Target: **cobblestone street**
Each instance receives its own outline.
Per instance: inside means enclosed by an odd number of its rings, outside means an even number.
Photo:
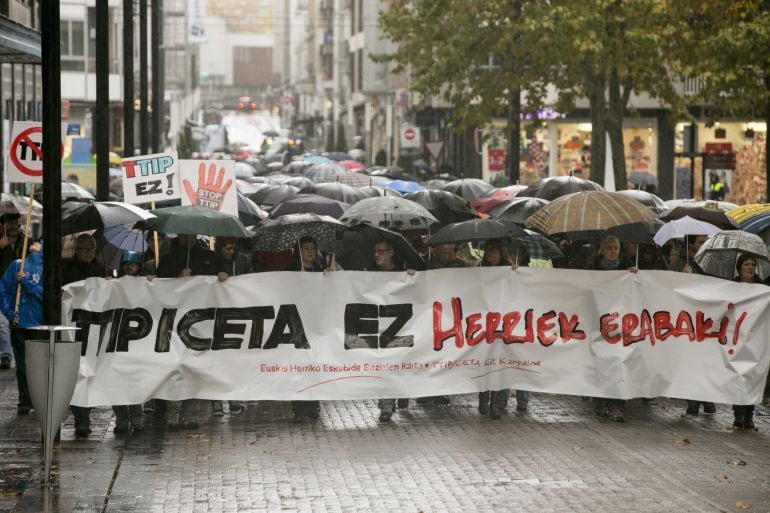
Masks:
[[[756,432],[729,432],[732,415],[729,406],[720,404],[715,417],[682,418],[684,401],[660,399],[650,405],[639,400],[629,401],[626,423],[615,423],[595,417],[590,404],[578,397],[532,394],[528,412],[515,412],[515,399],[511,398],[510,412],[497,421],[478,415],[475,395],[453,397],[449,406],[420,405],[411,400],[408,410],[398,410],[389,426],[378,424],[376,401],[323,401],[318,423],[292,424],[290,403],[250,402],[245,414],[210,417],[207,402],[198,401],[199,431],[167,431],[160,418],[147,417],[147,429],[126,439],[113,435],[114,416],[108,407],[92,412],[92,433],[88,440],[76,440],[71,416],[66,417],[54,458],[55,487],[42,487],[42,455],[39,429],[34,416],[16,416],[16,389],[12,371],[3,371],[0,377],[0,512],[258,512],[281,511],[343,512],[390,511],[394,512],[491,511],[588,512],[597,511],[674,512],[770,511],[770,411],[759,406]]]

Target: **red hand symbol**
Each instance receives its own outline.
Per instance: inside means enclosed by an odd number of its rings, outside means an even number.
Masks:
[[[225,196],[232,183],[232,179],[228,179],[226,183],[223,184],[225,173],[225,168],[220,168],[219,173],[216,172],[216,164],[212,163],[210,164],[207,178],[206,176],[205,163],[200,163],[198,171],[199,176],[197,192],[186,178],[183,181],[184,188],[192,204],[216,210],[221,210]]]

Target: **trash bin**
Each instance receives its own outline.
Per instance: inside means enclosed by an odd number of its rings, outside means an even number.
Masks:
[[[28,384],[31,401],[43,433],[44,448],[46,452],[46,478],[48,478],[54,438],[66,413],[73,394],[78,374],[81,352],[81,342],[59,341],[52,348],[53,332],[51,340],[27,340],[25,345],[26,355],[26,368]],[[53,355],[53,366],[49,368],[49,355]],[[52,379],[49,384],[49,375]]]

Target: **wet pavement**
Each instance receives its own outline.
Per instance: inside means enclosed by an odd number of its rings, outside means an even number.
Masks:
[[[528,412],[510,412],[498,421],[478,415],[475,395],[455,396],[447,407],[410,403],[408,410],[399,410],[388,425],[378,424],[376,401],[323,401],[319,421],[293,424],[289,402],[250,402],[244,414],[210,417],[208,403],[197,401],[198,431],[166,431],[162,419],[147,415],[147,429],[123,438],[113,435],[114,417],[111,408],[96,408],[92,414],[92,433],[87,440],[76,440],[71,416],[66,417],[54,456],[54,486],[44,487],[40,433],[35,417],[16,415],[16,388],[13,371],[0,371],[0,512],[306,512],[506,512],[510,511],[545,512],[770,512],[770,410],[759,406],[756,433],[728,431],[732,416],[729,406],[719,404],[717,415],[683,419],[684,401],[659,399],[653,404],[630,400],[625,424],[595,417],[589,402],[570,396],[532,394]]]

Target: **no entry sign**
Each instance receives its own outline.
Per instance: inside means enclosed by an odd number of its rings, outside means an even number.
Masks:
[[[6,163],[7,177],[7,182],[26,183],[42,183],[44,170],[42,156],[42,146],[43,130],[42,123],[36,122],[16,121],[13,126],[13,130]],[[62,138],[61,151],[63,155],[63,138],[66,132],[66,122],[61,129]]]

